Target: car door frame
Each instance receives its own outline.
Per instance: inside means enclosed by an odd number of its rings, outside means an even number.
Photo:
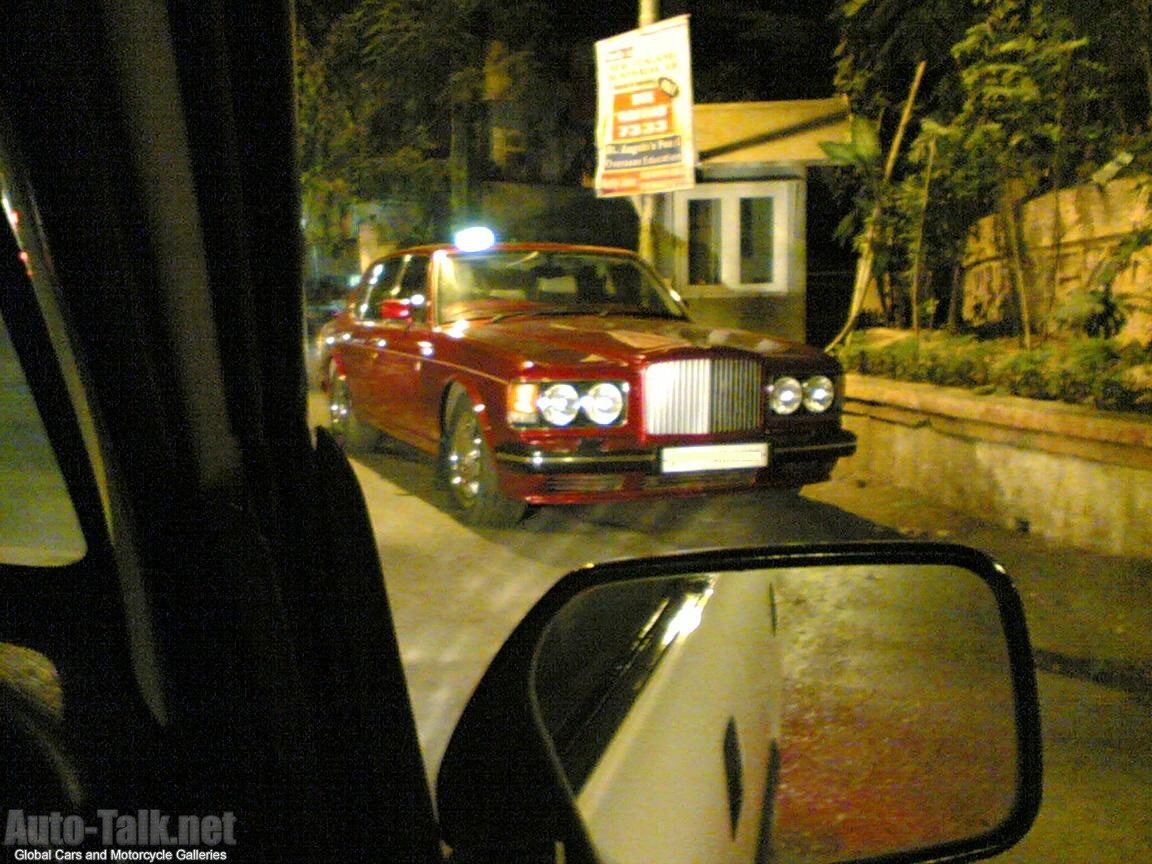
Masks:
[[[393,417],[385,398],[381,378],[381,359],[387,348],[394,323],[380,317],[380,304],[399,284],[404,268],[404,261],[396,256],[384,256],[367,268],[360,281],[360,295],[355,304],[351,326],[336,347],[340,368],[346,378],[352,405],[358,419],[386,432],[392,433]],[[378,267],[383,268],[377,279],[371,275]],[[386,272],[393,265],[396,269],[391,273]]]
[[[75,364],[24,361],[83,524],[88,550],[81,560],[58,570],[0,565],[0,585],[11,602],[0,615],[0,637],[29,643],[56,664],[65,701],[58,729],[43,729],[56,753],[67,755],[86,804],[193,814],[235,810],[245,855],[265,861],[442,860],[429,795],[370,523],[353,474],[328,435],[312,444],[306,417],[291,5],[285,1],[239,6],[216,0],[106,0],[78,6],[62,0],[21,0],[6,7],[6,48],[0,60],[0,102],[10,166],[30,195],[18,237],[26,266],[49,286],[60,319],[23,284],[20,336],[24,358],[75,356]],[[51,791],[52,778],[24,778]]]
[[[424,252],[408,252],[405,256],[394,299],[409,303],[410,318],[382,322],[380,338],[385,344],[381,346],[374,377],[380,400],[381,415],[386,414],[388,432],[398,438],[426,450],[438,439],[438,433],[429,434],[429,423],[438,420],[438,412],[428,404],[426,364],[435,357],[436,349],[431,317],[430,280],[433,265],[430,255]],[[414,262],[422,262],[423,270],[414,281],[411,275]]]

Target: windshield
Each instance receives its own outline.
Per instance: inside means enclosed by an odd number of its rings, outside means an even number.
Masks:
[[[471,319],[540,314],[622,314],[682,318],[686,313],[677,298],[632,257],[591,252],[515,251],[503,250],[482,253],[446,254],[440,260],[437,279],[438,319],[443,323]]]

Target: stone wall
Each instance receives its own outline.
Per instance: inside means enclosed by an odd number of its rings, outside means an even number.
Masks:
[[[847,470],[917,492],[935,502],[1017,530],[1027,530],[1059,544],[1121,555],[1149,556],[1152,543],[1152,420],[1130,415],[1110,415],[1080,407],[1009,397],[980,396],[961,390],[849,374],[845,425],[859,436],[859,453],[841,465]]]
[[[1105,185],[1087,184],[1046,195],[1023,204],[1020,217],[1030,283],[1029,300],[1033,321],[1041,321],[1073,291],[1094,287],[1094,276],[1101,261],[1116,248],[1118,241],[1135,228],[1152,220],[1149,198],[1150,178],[1115,180]],[[1016,314],[1010,272],[1002,250],[1006,248],[999,219],[989,216],[976,224],[965,252],[964,319],[975,326],[998,321]],[[1142,304],[1152,304],[1152,248],[1144,248],[1116,278],[1112,292]],[[1152,309],[1132,312],[1121,336],[1144,343],[1152,342]]]

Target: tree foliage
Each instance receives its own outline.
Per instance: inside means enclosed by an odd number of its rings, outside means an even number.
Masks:
[[[395,91],[373,86],[365,78],[359,56],[363,48],[355,12],[336,19],[317,46],[302,36],[297,39],[298,120],[305,241],[336,257],[348,243],[350,214],[357,205],[390,200],[420,200],[426,205],[414,223],[414,234],[397,240],[423,240],[421,225],[431,225],[447,194],[446,150],[434,117],[407,124],[403,117],[421,110]]]
[[[950,58],[951,47],[966,30],[981,18],[970,2],[951,0],[840,0],[833,14],[840,38],[835,53],[835,82],[837,90],[848,96],[856,112],[883,122],[891,130],[916,67],[922,60],[929,64],[919,103],[925,113],[951,110],[958,101],[958,90]]]
[[[874,194],[887,197],[881,210],[887,229],[876,234],[892,238],[892,275],[906,287],[914,250],[924,255],[924,266],[943,290],[956,281],[947,275],[958,268],[969,227],[984,215],[1001,214],[1002,232],[1016,276],[1023,313],[1028,264],[1018,245],[1017,212],[1023,200],[1086,179],[1121,148],[1132,148],[1137,154],[1135,169],[1150,167],[1139,142],[1148,140],[1148,74],[1133,57],[1132,45],[1125,60],[1115,38],[1104,39],[1103,21],[1131,20],[1137,30],[1152,0],[1092,0],[1082,3],[1023,0],[929,0],[842,0],[835,15],[841,31],[836,82],[852,99],[854,110],[877,120],[883,138],[891,133],[895,105],[900,103],[915,61],[925,59],[929,68],[917,107],[918,130],[900,163],[891,188]],[[856,185],[863,203],[873,199],[867,178]],[[1142,86],[1132,93],[1133,80],[1143,75]],[[929,158],[933,159],[931,183],[926,182]],[[924,189],[932,188],[925,210]]]
[[[453,156],[469,146],[468,132],[478,124],[493,43],[507,46],[500,59],[507,80],[520,87],[533,86],[545,68],[536,62],[533,40],[547,39],[545,10],[539,0],[521,0],[511,5],[490,0],[362,0],[325,23],[318,14],[298,38],[299,128],[306,240],[330,253],[347,243],[347,217],[356,206],[401,201],[414,216],[392,239],[403,244],[441,237],[449,214]]]

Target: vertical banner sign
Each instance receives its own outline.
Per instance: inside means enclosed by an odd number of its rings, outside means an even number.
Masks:
[[[688,15],[682,15],[596,42],[598,106],[596,194],[603,197],[665,192],[692,187],[695,182],[695,154],[692,111],[693,103]]]

